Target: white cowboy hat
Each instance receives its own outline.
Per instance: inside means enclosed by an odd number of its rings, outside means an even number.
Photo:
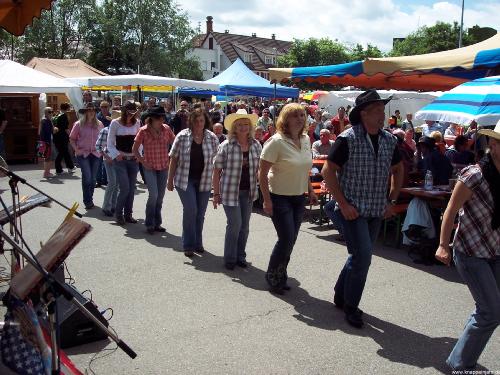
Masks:
[[[500,119],[493,130],[489,129],[482,129],[478,131],[478,134],[480,134],[488,136],[497,140],[500,140]]]
[[[245,118],[250,120],[251,126],[255,127],[258,119],[258,115],[251,113],[253,114],[248,114],[246,110],[244,109],[238,109],[236,113],[229,114],[225,119],[224,122],[224,127],[225,127],[227,131],[231,131],[233,125],[236,120]]]

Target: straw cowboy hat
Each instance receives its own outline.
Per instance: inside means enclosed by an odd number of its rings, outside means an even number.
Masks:
[[[112,110],[111,113],[111,118],[112,120],[117,119],[121,117],[121,111],[119,110]]]
[[[227,131],[231,131],[232,128],[235,121],[239,119],[249,119],[252,127],[255,127],[258,119],[258,115],[254,114],[248,114],[246,110],[244,109],[238,109],[236,113],[229,114],[225,119],[224,122],[224,127],[225,127]]]
[[[361,121],[360,114],[361,110],[368,105],[377,102],[381,102],[385,105],[392,99],[392,95],[386,99],[382,99],[376,90],[371,89],[362,93],[356,98],[355,102],[355,106],[349,114],[350,123],[354,125],[359,123]]]
[[[482,129],[478,131],[478,134],[486,135],[487,136],[493,138],[497,140],[500,140],[500,119],[493,130],[489,129]]]

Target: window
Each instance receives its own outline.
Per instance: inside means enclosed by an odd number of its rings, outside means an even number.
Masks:
[[[213,39],[211,36],[209,39],[209,49],[212,50],[213,50]]]
[[[211,70],[215,70],[216,68],[216,63],[212,61],[211,64]]]
[[[250,63],[251,61],[252,63],[252,53],[245,52],[244,55],[244,62]]]
[[[265,55],[265,64],[268,65],[276,65],[276,56],[269,55]]]

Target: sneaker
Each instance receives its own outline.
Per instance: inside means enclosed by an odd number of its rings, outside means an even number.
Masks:
[[[138,221],[131,216],[125,216],[125,220],[127,223],[131,223],[134,224],[138,222]]]
[[[125,219],[123,215],[117,215],[116,218],[116,222],[117,224],[122,226],[126,224]]]
[[[68,173],[72,174],[73,173],[77,170],[76,169],[74,166],[73,168],[69,168],[67,169]],[[59,172],[62,173],[64,172]]]
[[[160,226],[156,226],[155,228],[154,226],[154,231],[161,232],[166,232],[166,229],[164,227]]]

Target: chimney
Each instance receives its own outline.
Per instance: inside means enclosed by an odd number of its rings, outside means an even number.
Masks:
[[[229,34],[229,30],[227,28],[225,31],[225,34]]]
[[[272,39],[275,40],[276,38],[275,39],[275,34],[272,34]]]
[[[212,32],[213,32],[213,17],[211,16],[207,16],[206,19],[206,33],[208,34]]]
[[[252,33],[252,37],[256,37],[256,33]]]

